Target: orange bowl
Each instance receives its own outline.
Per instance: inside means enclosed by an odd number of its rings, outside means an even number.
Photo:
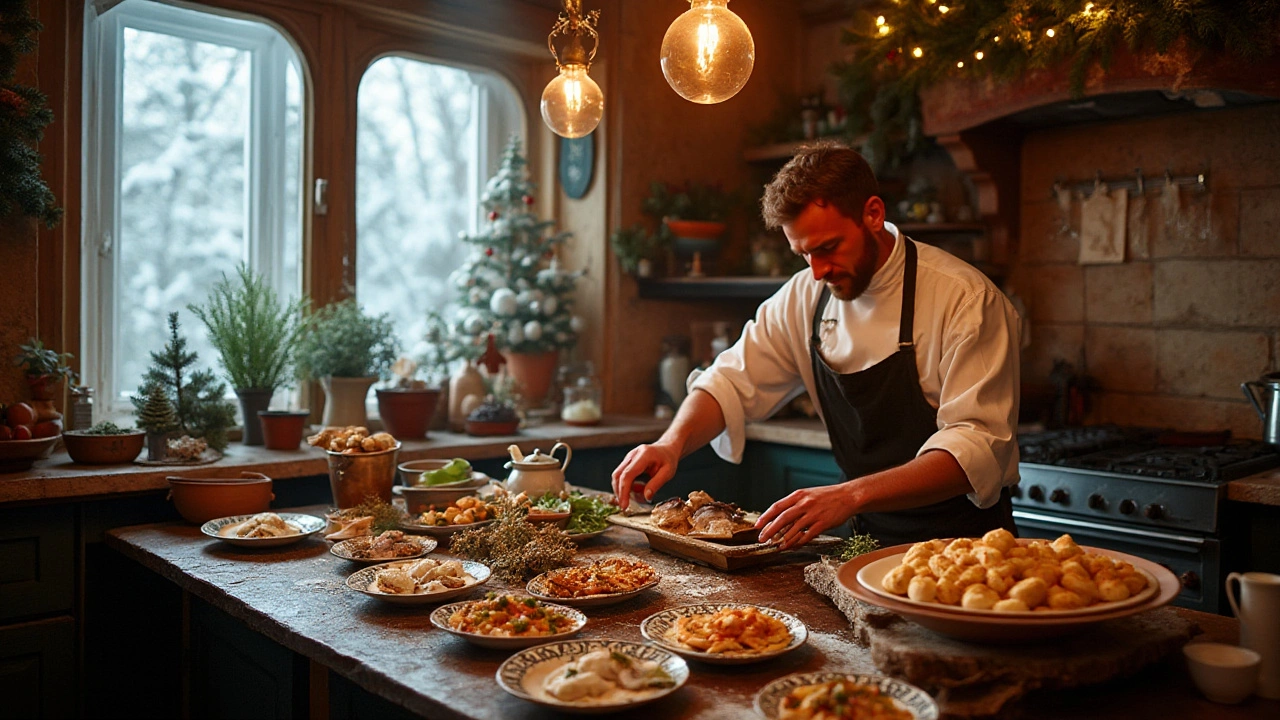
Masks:
[[[237,515],[246,515],[267,511],[273,498],[271,478],[258,473],[243,472],[240,478],[191,478],[169,477],[170,496],[181,516],[190,523],[202,524],[210,520]]]
[[[142,431],[111,435],[89,434],[83,431],[64,431],[63,438],[67,451],[73,462],[84,464],[119,464],[132,462],[143,449],[146,433]]]
[[[725,232],[726,224],[722,222],[679,220],[667,217],[664,222],[673,235],[680,238],[711,240],[717,239]]]
[[[16,440],[0,440],[0,473],[24,471],[32,467],[36,460],[47,458],[51,454],[52,450],[58,439],[57,435],[50,437]]]

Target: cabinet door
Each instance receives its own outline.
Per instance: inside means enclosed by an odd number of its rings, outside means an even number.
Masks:
[[[0,622],[37,615],[69,612],[72,608],[75,576],[75,520],[73,504],[8,509],[0,512]]]
[[[308,668],[305,659],[246,626],[242,622],[193,597],[190,602],[190,706],[188,710],[191,718],[295,718],[308,716]]]
[[[747,469],[751,485],[750,501],[753,507],[762,510],[783,497],[798,489],[835,484],[842,481],[843,475],[830,451],[769,443],[753,442],[746,445],[743,464]]]
[[[70,616],[0,628],[0,711],[0,718],[66,718],[75,716],[76,679],[75,646],[75,621]]]

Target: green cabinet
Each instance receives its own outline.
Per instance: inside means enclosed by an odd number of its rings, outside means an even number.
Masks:
[[[76,715],[76,703],[75,620],[69,616],[0,627],[0,698],[0,718],[68,718]]]
[[[749,442],[745,448],[743,466],[746,470],[750,491],[748,502],[750,507],[761,511],[773,503],[798,489],[840,483],[843,479],[843,474],[836,463],[832,451],[761,442]]]
[[[305,659],[210,605],[193,597],[190,601],[190,714],[192,718],[277,718],[281,720],[308,716],[309,668]]]
[[[75,553],[75,511],[72,505],[56,505],[17,508],[0,511],[0,624],[36,616],[70,612],[74,602]]]

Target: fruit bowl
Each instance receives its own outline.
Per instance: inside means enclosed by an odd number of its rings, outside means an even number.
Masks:
[[[18,472],[30,469],[36,460],[47,458],[58,440],[58,436],[18,440],[6,440],[0,441],[0,473]]]

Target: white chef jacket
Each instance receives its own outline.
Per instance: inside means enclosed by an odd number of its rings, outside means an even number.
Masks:
[[[914,327],[915,357],[924,398],[937,410],[937,430],[916,454],[935,449],[948,451],[964,470],[973,489],[968,498],[982,509],[997,503],[1001,488],[1018,482],[1018,450],[1015,433],[1019,398],[1018,314],[1002,292],[976,269],[937,247],[917,243],[918,253]],[[710,369],[692,372],[686,386],[711,393],[723,411],[727,429],[710,443],[718,456],[735,463],[741,463],[746,422],[765,419],[802,392],[807,392],[820,414],[810,354],[813,314],[825,283],[815,280],[809,268],[794,275],[778,292],[762,303],[736,343],[717,357]],[[897,352],[905,255],[903,235],[887,221],[884,227],[896,237],[893,250],[864,293],[850,302],[831,297],[824,310],[819,353],[834,371],[844,374],[865,370]]]

